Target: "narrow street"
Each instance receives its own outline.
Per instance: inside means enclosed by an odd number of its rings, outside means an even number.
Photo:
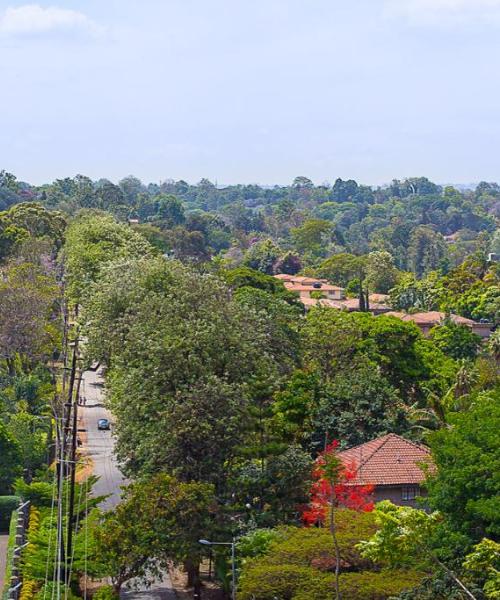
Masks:
[[[113,421],[112,415],[104,406],[104,381],[99,371],[86,371],[83,375],[81,397],[86,399],[85,404],[80,407],[81,422],[79,427],[86,430],[87,441],[82,449],[91,459],[93,463],[93,472],[100,478],[94,488],[94,495],[98,496],[105,495],[109,496],[100,505],[105,510],[109,510],[119,503],[121,494],[121,488],[126,482],[118,467],[114,454]],[[126,600],[176,600],[176,595],[171,585],[170,578],[166,572],[164,579],[154,581],[149,588],[140,585],[138,589],[122,589],[121,599]],[[107,418],[111,423],[111,431],[100,431],[97,427],[98,419]]]

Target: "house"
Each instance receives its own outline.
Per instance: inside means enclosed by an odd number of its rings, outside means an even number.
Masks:
[[[301,300],[314,298],[316,295],[329,300],[342,300],[345,296],[344,289],[340,287],[329,284],[327,280],[301,276],[281,274],[274,277],[281,280],[287,290],[298,293]],[[310,295],[314,293],[314,297]]]
[[[366,485],[370,484],[374,486],[374,501],[389,500],[398,505],[416,507],[416,497],[425,496],[425,491],[420,488],[425,479],[425,464],[432,470],[433,465],[429,449],[425,446],[405,439],[395,434],[391,433],[339,453],[340,458],[347,468],[354,469],[356,476],[349,484],[354,485]]]
[[[351,312],[359,311],[359,298],[353,298],[346,299],[344,288],[331,285],[327,280],[303,276],[283,274],[279,274],[274,277],[282,282],[287,290],[297,293],[306,310],[314,306],[322,306],[344,310]],[[387,304],[389,296],[385,294],[369,294],[369,311],[375,315],[387,313],[391,311],[391,307]],[[311,295],[314,292],[320,292],[317,294]],[[320,294],[322,298],[316,298]]]
[[[383,302],[379,301],[379,297],[384,295],[380,294],[369,294],[369,302],[368,311],[375,315],[383,314],[387,313],[391,311],[391,307]],[[343,308],[351,312],[359,311],[359,298],[352,298],[342,301]]]
[[[447,314],[439,311],[421,312],[413,314],[409,314],[401,312],[391,311],[386,314],[400,319],[404,321],[412,321],[419,327],[424,335],[428,335],[431,329],[435,326],[440,324],[447,318],[451,319],[455,323],[467,326],[471,328],[472,332],[484,339],[489,338],[491,334],[492,324],[490,323],[477,322],[454,314]]]

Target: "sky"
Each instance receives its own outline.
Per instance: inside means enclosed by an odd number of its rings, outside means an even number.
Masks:
[[[0,0],[0,168],[13,172],[19,179],[39,184],[79,173],[116,181],[130,173],[154,183],[170,178],[198,182],[203,176],[222,184],[239,183],[288,184],[297,175],[305,175],[318,184],[341,177],[375,185],[410,176],[426,176],[439,183],[464,183],[500,180],[500,0],[56,0],[34,3]]]

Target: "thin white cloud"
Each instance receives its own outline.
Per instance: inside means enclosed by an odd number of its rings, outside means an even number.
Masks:
[[[480,23],[485,24],[500,24],[500,0],[385,0],[384,6],[386,15],[395,18],[403,18],[410,23],[416,25],[448,26],[452,25],[467,25]]]
[[[9,36],[22,36],[54,34],[82,34],[94,36],[99,34],[102,30],[97,24],[84,14],[80,12],[55,6],[43,7],[37,4],[27,4],[16,7],[8,7],[0,16],[0,33]]]

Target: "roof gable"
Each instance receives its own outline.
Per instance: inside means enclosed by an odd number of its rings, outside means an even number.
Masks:
[[[351,483],[358,484],[390,485],[419,484],[424,481],[425,475],[421,466],[423,462],[432,465],[432,461],[429,449],[425,446],[407,440],[392,433],[339,453],[340,458],[346,466],[355,466],[358,476]]]

